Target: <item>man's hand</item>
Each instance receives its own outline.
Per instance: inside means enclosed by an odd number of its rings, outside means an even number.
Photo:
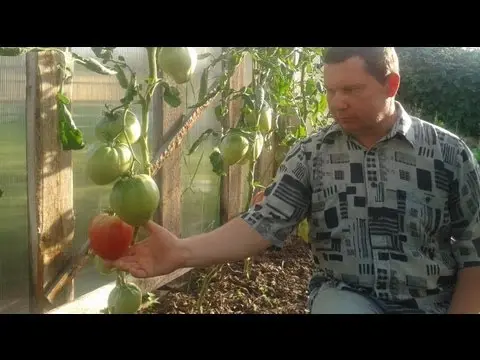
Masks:
[[[179,244],[179,239],[173,234],[163,227],[151,221],[144,227],[149,231],[149,236],[144,240],[131,247],[126,255],[112,262],[105,261],[106,267],[113,267],[131,273],[132,276],[139,278],[145,278],[168,274],[183,266],[183,259],[181,247]]]
[[[480,314],[480,267],[471,267],[469,268],[464,268],[459,272],[456,287],[449,312],[449,314]]]
[[[146,239],[136,244],[130,248],[126,255],[112,262],[106,261],[104,265],[128,272],[138,278],[145,278],[168,274],[180,268],[191,267],[205,267],[221,263],[238,261],[262,252],[270,246],[270,242],[265,239],[255,230],[240,218],[235,218],[222,226],[210,232],[191,236],[184,239],[180,239],[163,227],[151,221],[146,225],[149,235]]]

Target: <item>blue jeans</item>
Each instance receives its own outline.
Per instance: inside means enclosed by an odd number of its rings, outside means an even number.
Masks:
[[[380,314],[384,313],[380,307],[367,297],[343,287],[335,287],[321,286],[323,287],[313,290],[310,295],[309,302],[310,314]]]
[[[345,284],[341,282],[334,285],[325,282],[319,287],[312,290],[309,296],[308,306],[311,314],[425,314],[425,311],[420,310],[414,301],[399,302],[395,303],[386,302],[356,291],[350,288]],[[445,313],[445,308],[439,308],[437,309],[432,309],[432,313]]]

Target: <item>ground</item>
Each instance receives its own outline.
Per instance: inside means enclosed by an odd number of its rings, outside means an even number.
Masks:
[[[308,245],[299,238],[294,237],[288,241],[283,249],[279,250],[272,249],[252,259],[249,279],[244,271],[244,262],[229,263],[222,266],[193,270],[177,281],[155,292],[159,297],[158,302],[139,312],[142,313],[187,314],[251,314],[255,313],[268,314],[307,314],[307,288],[311,273],[313,263]],[[202,297],[202,286],[208,275],[212,276],[209,286]]]

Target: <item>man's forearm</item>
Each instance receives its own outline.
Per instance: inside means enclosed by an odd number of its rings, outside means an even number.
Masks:
[[[235,262],[257,254],[267,249],[271,244],[245,222],[240,218],[235,218],[224,225],[208,233],[196,235],[180,240],[182,249],[184,267],[203,267],[228,262]]]
[[[480,313],[480,267],[464,268],[459,272],[457,282],[452,301],[451,306],[449,310],[449,314],[476,314]]]

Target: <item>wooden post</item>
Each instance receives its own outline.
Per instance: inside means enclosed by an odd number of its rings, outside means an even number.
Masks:
[[[159,187],[161,195],[160,205],[155,216],[156,221],[163,226],[176,235],[180,237],[181,226],[181,147],[177,147],[164,162],[162,168],[156,173],[154,177]],[[174,108],[169,105],[162,99],[160,87],[156,90],[153,103],[153,113],[155,118],[153,122],[152,130],[154,131],[153,138],[156,145],[151,153],[156,154],[162,143],[178,130],[185,114],[185,108],[181,106]],[[171,84],[180,90],[182,104],[184,104],[186,99],[186,89],[185,85]]]
[[[272,182],[276,172],[275,163],[275,153],[276,147],[275,143],[277,139],[276,138],[275,134],[272,134],[270,141],[272,142],[272,146],[270,150],[265,149],[267,148],[265,143],[264,148],[257,162],[255,170],[255,177],[259,183],[264,186],[268,186]]]
[[[62,60],[59,54],[49,51],[27,54],[26,68],[27,86],[26,92],[27,122],[27,150],[29,237],[32,299],[30,312],[39,313],[45,312],[50,306],[44,295],[44,287],[57,273],[67,259],[74,233],[72,162],[71,152],[62,150],[59,140],[56,97],[62,78],[62,76],[56,65]],[[73,299],[73,283],[69,283],[55,300],[54,307]],[[64,86],[64,90],[70,97],[71,86]]]
[[[246,204],[245,197],[248,186],[247,181],[248,177],[248,165],[239,166],[239,165],[230,166],[226,176],[222,178],[220,206],[220,217],[222,225],[227,222],[244,210]],[[230,87],[235,90],[239,90],[244,86],[248,86],[252,80],[245,77],[246,69],[246,61],[245,57],[238,66],[230,80]],[[229,102],[228,121],[229,126],[232,127],[236,125],[240,118],[242,105],[242,100],[239,98]]]

